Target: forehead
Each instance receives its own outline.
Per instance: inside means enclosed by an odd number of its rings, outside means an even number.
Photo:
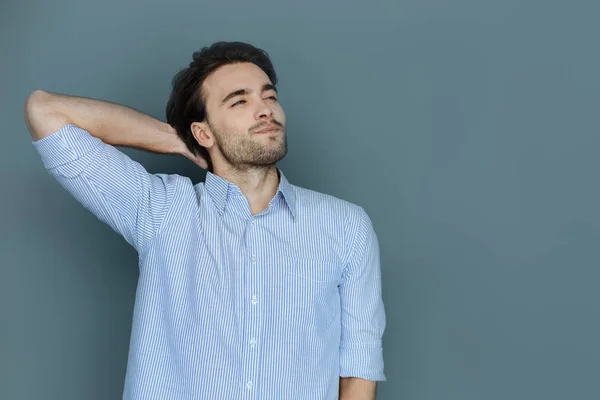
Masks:
[[[233,91],[243,89],[249,89],[255,91],[259,91],[265,83],[272,83],[265,72],[253,63],[236,63],[222,66],[208,76],[203,83],[203,87],[206,98],[208,102],[219,101],[225,96]]]

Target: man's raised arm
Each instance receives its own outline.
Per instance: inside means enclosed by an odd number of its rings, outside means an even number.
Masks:
[[[160,153],[181,154],[193,159],[174,130],[167,124],[129,108],[103,101],[49,93],[44,91],[35,91],[28,98],[25,107],[25,121],[34,140],[33,145],[40,155],[46,170],[80,203],[102,221],[109,225],[140,253],[145,251],[160,227],[178,191],[190,183],[188,179],[177,175],[149,174],[143,166],[115,148],[115,145],[127,146]]]
[[[157,153],[176,154],[183,155],[205,169],[207,163],[202,159],[190,153],[171,126],[163,122],[128,107],[94,99],[52,93],[40,90],[36,90],[29,95],[25,107],[25,122],[34,140],[39,140],[52,134],[67,124],[73,124],[87,131],[104,142],[111,145],[133,147]]]

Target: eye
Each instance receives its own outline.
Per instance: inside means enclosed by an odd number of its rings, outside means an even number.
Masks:
[[[275,96],[269,96],[268,98],[273,100],[276,101],[277,101],[277,97]]]
[[[241,104],[245,102],[245,100],[240,100],[238,101],[234,103],[233,103],[231,107],[235,107],[236,105]]]

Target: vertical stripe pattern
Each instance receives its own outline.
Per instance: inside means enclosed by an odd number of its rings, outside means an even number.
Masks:
[[[355,377],[378,381],[385,381],[381,341],[386,321],[382,299],[378,241],[369,217],[361,207],[340,199],[290,184],[279,169],[280,182],[278,191],[264,211],[252,216],[247,200],[237,186],[208,171],[205,182],[193,184],[190,179],[179,175],[149,174],[139,163],[75,125],[69,124],[53,134],[33,143],[49,173],[86,208],[124,238],[139,254],[139,278],[132,323],[132,331],[123,399],[140,399],[338,399],[339,377]]]

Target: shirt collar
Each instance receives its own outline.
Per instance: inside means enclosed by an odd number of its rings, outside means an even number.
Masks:
[[[228,198],[236,194],[243,195],[239,187],[233,183],[207,170],[205,182],[205,187],[219,213],[222,215],[225,209]],[[291,213],[294,220],[296,216],[296,198],[294,188],[289,182],[281,170],[277,167],[276,167],[280,180],[276,196],[281,193],[287,206]]]

